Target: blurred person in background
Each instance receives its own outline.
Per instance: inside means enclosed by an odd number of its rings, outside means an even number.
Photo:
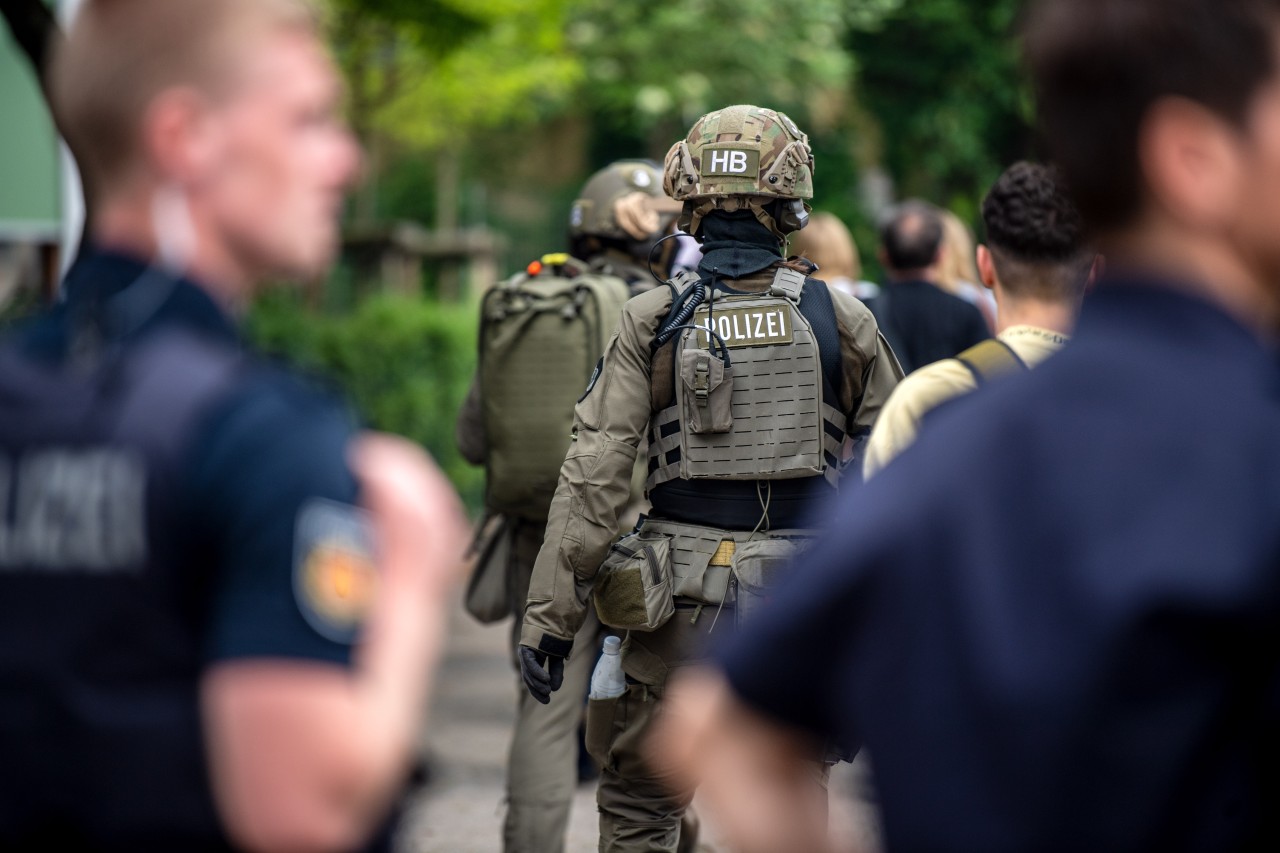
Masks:
[[[53,59],[54,106],[85,157],[80,165],[95,198],[89,239],[64,285],[65,300],[0,341],[0,755],[0,849],[151,850],[345,850],[388,846],[393,810],[413,764],[465,538],[457,496],[421,450],[397,438],[356,433],[341,403],[245,350],[235,318],[265,280],[322,276],[337,253],[342,196],[360,167],[358,149],[337,115],[342,89],[310,6],[294,0],[89,0]]]
[[[1035,367],[1062,348],[1070,337],[1096,258],[1085,243],[1083,224],[1056,172],[1049,167],[1023,162],[1008,169],[993,186],[983,202],[982,216],[988,241],[976,250],[977,270],[984,285],[995,295],[1001,321],[1000,333],[957,356],[922,367],[899,384],[877,420],[866,448],[864,471],[870,477],[915,441],[925,416],[948,400],[968,393],[1001,376]]]
[[[491,613],[477,612],[477,598],[468,596],[468,608],[484,622],[513,617],[512,660],[519,674],[519,640],[532,571],[546,529],[548,508],[569,441],[574,403],[582,393],[628,298],[659,286],[655,274],[665,279],[677,246],[675,237],[655,246],[670,230],[681,207],[663,192],[661,169],[646,160],[620,160],[594,174],[584,185],[567,218],[571,256],[536,262],[487,297],[484,311],[500,315],[492,336],[481,333],[481,368],[457,420],[456,439],[464,457],[474,464],[486,464],[486,520],[475,549],[481,560],[475,571],[501,578],[474,577],[472,588],[502,590]],[[502,848],[509,853],[553,853],[564,849],[575,785],[598,774],[579,737],[589,678],[605,632],[591,610],[574,640],[582,651],[566,663],[563,688],[541,704],[521,685],[507,768],[507,807]],[[600,348],[582,358],[577,338],[570,334],[570,323],[597,322]],[[589,287],[611,316],[560,315]],[[643,502],[644,466],[637,466],[623,525],[632,526],[646,506]],[[548,334],[539,337],[537,321],[524,314],[521,307],[555,316]],[[508,351],[485,350],[490,336]],[[490,434],[503,446],[491,447]]]
[[[812,263],[783,259],[783,241],[806,225],[814,166],[807,137],[784,113],[742,104],[702,116],[666,156],[664,187],[683,207],[680,226],[703,244],[700,270],[628,301],[617,333],[575,411],[572,435],[530,585],[520,649],[526,686],[542,703],[563,686],[566,658],[595,651],[575,646],[592,601],[602,622],[624,633],[617,692],[590,700],[586,741],[602,768],[598,794],[601,851],[689,851],[697,841],[680,823],[694,792],[653,767],[641,750],[651,723],[662,716],[668,676],[706,658],[706,638],[750,630],[771,574],[813,539],[813,503],[835,493],[845,469],[838,456],[846,434],[865,434],[901,373],[866,306],[810,277]],[[647,438],[649,515],[617,542],[635,460]],[[812,751],[801,795],[810,810],[826,811],[822,748]]]
[[[956,355],[988,337],[988,327],[979,310],[968,302],[944,290],[940,285],[939,270],[942,262],[944,230],[942,218],[936,206],[912,199],[892,209],[881,229],[881,245],[879,256],[888,280],[877,297],[869,305],[903,369],[907,373],[927,364]]]
[[[836,215],[819,211],[811,216],[809,225],[802,231],[793,236],[789,246],[791,253],[804,258],[814,263],[823,280],[832,288],[866,302],[880,293],[880,286],[862,279],[862,267],[859,253],[850,231]]]
[[[981,284],[978,269],[975,265],[975,241],[969,228],[952,210],[940,209],[939,213],[942,218],[944,236],[937,281],[944,290],[963,299],[978,308],[992,333],[997,331],[997,306],[992,292]]]
[[[767,807],[802,754],[791,743],[840,731],[861,739],[873,757],[887,848],[906,850],[1280,850],[1280,504],[1280,364],[1274,347],[1280,323],[1280,4],[1271,0],[1038,0],[1027,18],[1026,47],[1044,137],[1106,266],[1066,348],[1042,365],[954,403],[893,465],[843,501],[833,535],[807,555],[796,583],[780,590],[757,628],[720,652],[719,673],[672,696],[660,754],[691,774],[714,773],[704,786],[748,851],[795,849],[755,843],[756,833],[788,831],[765,821],[789,816]]]

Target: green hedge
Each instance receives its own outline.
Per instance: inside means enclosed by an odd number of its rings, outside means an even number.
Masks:
[[[377,296],[366,299],[345,315],[326,315],[306,308],[295,293],[275,292],[260,298],[250,314],[248,329],[251,338],[264,350],[331,379],[347,393],[369,425],[413,439],[426,447],[446,472],[473,511],[481,505],[484,474],[461,458],[454,443],[454,422],[468,387],[475,365],[477,313],[470,305],[445,305],[407,297]]]

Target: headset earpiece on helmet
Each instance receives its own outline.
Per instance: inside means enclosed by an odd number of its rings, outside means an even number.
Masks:
[[[798,199],[778,201],[777,210],[774,217],[779,230],[785,234],[790,234],[801,230],[808,225],[811,209],[808,204]]]

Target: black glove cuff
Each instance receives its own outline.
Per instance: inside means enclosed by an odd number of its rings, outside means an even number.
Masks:
[[[567,658],[571,652],[573,644],[572,641],[566,641],[546,634],[545,633],[539,641],[538,650],[544,653],[560,658]]]

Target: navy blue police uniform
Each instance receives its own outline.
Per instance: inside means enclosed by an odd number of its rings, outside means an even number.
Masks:
[[[201,672],[222,662],[270,657],[347,667],[374,579],[365,526],[356,507],[357,482],[343,460],[354,423],[336,399],[246,353],[234,325],[204,289],[120,254],[89,250],[69,273],[63,303],[8,334],[0,349],[0,818],[0,849],[41,849],[200,850],[229,848],[212,797],[199,717],[198,688]]]
[[[920,442],[864,487],[842,498],[829,536],[809,554],[752,633],[734,638],[717,657],[736,693],[765,715],[811,731],[864,742],[873,762],[888,849],[986,851],[1280,849],[1280,468],[1280,372],[1274,352],[1235,320],[1168,283],[1134,278],[1103,284],[1087,303],[1074,341],[1036,372],[1014,377],[949,406],[926,424]]]

